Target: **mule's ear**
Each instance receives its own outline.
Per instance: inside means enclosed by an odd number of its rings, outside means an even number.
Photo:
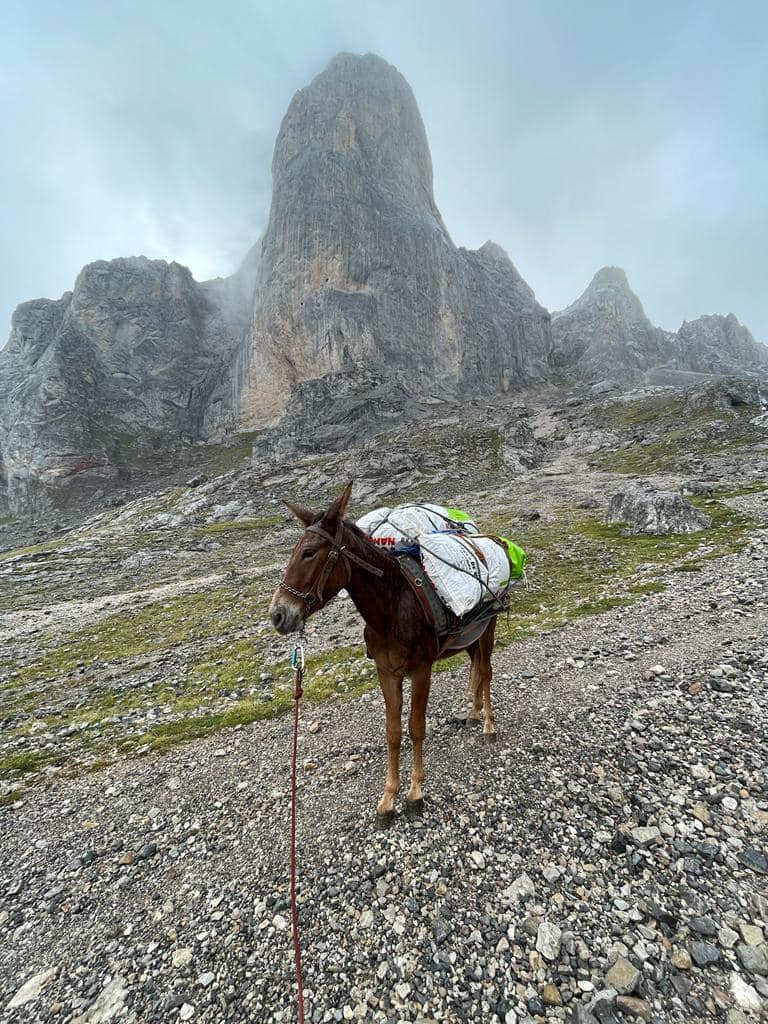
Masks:
[[[314,521],[315,517],[314,513],[304,508],[284,499],[284,503],[289,510],[306,528]]]
[[[327,515],[332,521],[337,522],[341,521],[345,516],[353,486],[353,481],[350,481],[344,488],[331,505],[328,511]]]

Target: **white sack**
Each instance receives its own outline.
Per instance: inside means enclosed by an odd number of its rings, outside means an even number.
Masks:
[[[476,524],[472,521],[458,522],[451,520],[445,507],[433,504],[407,504],[393,509],[382,507],[367,514],[357,521],[356,525],[374,541],[383,546],[392,546],[401,541],[414,542],[420,534],[455,528],[474,534],[478,532]]]
[[[480,603],[502,595],[508,587],[510,580],[510,563],[505,549],[490,538],[474,536],[468,539],[454,534],[429,533],[420,535],[417,539],[421,549],[421,562],[442,600],[459,616],[464,615]],[[480,549],[485,557],[485,564],[477,553],[475,548]]]
[[[383,524],[392,511],[389,507],[380,507],[362,516],[356,523],[359,529],[369,537]]]

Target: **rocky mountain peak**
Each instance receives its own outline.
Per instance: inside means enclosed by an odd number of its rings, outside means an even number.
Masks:
[[[558,370],[568,377],[596,381],[608,377],[620,380],[634,380],[647,368],[661,361],[665,334],[651,324],[638,297],[632,290],[624,271],[617,267],[604,267],[596,273],[582,295],[567,308],[552,315],[553,359]]]
[[[597,272],[579,299],[565,310],[553,314],[553,318],[565,317],[578,309],[600,311],[606,316],[618,318],[628,325],[641,324],[651,326],[640,300],[631,288],[625,271],[618,267],[604,267]]]
[[[768,374],[768,346],[757,341],[746,327],[742,325],[733,313],[725,315],[704,315],[693,321],[684,321],[677,333],[674,346],[675,365],[699,372],[729,374],[749,372]]]
[[[412,90],[401,73],[379,56],[341,53],[308,85],[295,94],[280,128],[273,155],[273,215],[279,216],[285,205],[295,202],[294,187],[300,180],[305,198],[316,203],[339,203],[337,186],[344,184],[346,203],[381,201],[402,203],[442,222],[434,202],[432,164],[426,134]]]
[[[586,291],[594,291],[606,288],[616,288],[631,292],[630,286],[626,273],[622,268],[615,266],[606,266],[597,271],[593,277]]]
[[[252,428],[268,425],[282,413],[293,389],[302,382],[363,367],[376,373],[403,372],[426,387],[438,380],[443,387],[504,389],[543,376],[550,343],[548,317],[501,248],[485,246],[478,253],[455,248],[434,202],[431,160],[424,126],[411,90],[402,75],[379,57],[342,54],[293,98],[278,135],[273,163],[273,194],[269,224],[263,241],[256,288],[248,378],[239,403],[241,421]]]

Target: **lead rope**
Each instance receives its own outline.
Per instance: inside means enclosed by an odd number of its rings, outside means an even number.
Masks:
[[[302,685],[305,663],[303,642],[299,642],[294,649],[291,658],[291,666],[295,669],[294,712],[291,787],[291,829],[290,874],[291,912],[295,966],[298,989],[298,1024],[304,1024],[303,983],[296,888],[297,880],[296,837],[297,831],[297,755],[300,700],[303,693]]]

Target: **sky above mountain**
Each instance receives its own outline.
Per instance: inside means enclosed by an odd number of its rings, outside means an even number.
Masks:
[[[759,0],[626,4],[496,0],[281,1],[227,0],[218,6],[193,0],[72,0],[4,0],[0,52],[0,185],[4,199],[0,230],[0,346],[5,341],[13,307],[29,298],[60,296],[87,261],[138,254],[180,261],[200,279],[231,274],[267,223],[271,186],[271,157],[278,126],[291,98],[339,51],[376,52],[398,67],[414,89],[431,144],[437,202],[455,242],[474,249],[490,238],[503,246],[545,307],[563,309],[583,291],[596,269],[606,264],[624,267],[651,320],[670,330],[704,313],[733,311],[761,340],[768,341],[768,91],[768,5]]]

